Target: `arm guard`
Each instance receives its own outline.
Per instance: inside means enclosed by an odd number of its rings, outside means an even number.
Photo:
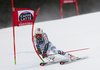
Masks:
[[[44,48],[43,54],[47,52],[48,48],[48,44],[46,44]]]

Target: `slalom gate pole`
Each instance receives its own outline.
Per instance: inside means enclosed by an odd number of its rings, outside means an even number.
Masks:
[[[79,49],[70,51],[64,52],[61,53],[67,53],[79,51],[86,50],[90,49],[88,48],[83,48],[85,49]],[[59,53],[54,53],[56,54],[50,54],[46,56],[58,55],[57,54]]]
[[[14,13],[13,15],[14,11],[13,7],[14,9],[13,0],[12,1],[12,11],[13,23],[13,39],[14,51],[14,63],[16,66],[16,54],[15,41],[15,35],[14,22]]]
[[[62,6],[62,2],[60,2],[61,12],[61,20],[63,17],[63,11]]]
[[[13,27],[13,38],[14,50],[14,62],[16,66],[16,53],[15,42],[15,34],[14,25]]]
[[[40,7],[37,11],[37,15],[38,13],[40,9]]]
[[[79,15],[79,12],[78,5],[77,1],[75,2],[76,4],[77,15]]]
[[[44,64],[45,63],[43,59],[41,58],[36,49],[34,42],[33,34],[34,24],[32,26],[32,38],[34,49],[38,56],[41,60]]]
[[[34,23],[32,26],[32,40],[35,52],[36,52],[38,56],[41,60],[44,64],[45,62],[44,61],[38,53],[35,46],[34,41],[33,35],[34,27]],[[41,8],[39,8],[36,14],[37,15],[40,9]]]

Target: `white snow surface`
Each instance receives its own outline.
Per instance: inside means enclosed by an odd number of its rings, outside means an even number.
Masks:
[[[14,64],[13,45],[13,29],[12,27],[3,29],[0,30],[0,70],[56,70],[54,69],[59,70],[100,70],[100,12],[94,12],[96,13],[91,13],[83,15],[75,16],[73,17],[56,20],[43,22],[35,23],[35,29],[39,27],[43,29],[45,33],[47,33],[49,39],[57,48],[57,49],[65,51],[75,50],[78,49],[89,48],[91,49],[87,50],[75,52],[69,53],[71,54],[75,55],[73,56],[83,57],[87,56],[88,58],[86,59],[71,63],[63,65],[61,65],[58,63],[42,67],[39,65],[41,61],[35,52],[34,48],[33,47],[31,34],[32,26],[30,25],[18,27],[15,27],[15,37],[16,51],[17,61],[16,59],[17,64],[16,65]]]

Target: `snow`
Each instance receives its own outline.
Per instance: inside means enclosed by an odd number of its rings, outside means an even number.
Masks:
[[[79,57],[83,57],[88,56],[88,58],[87,59],[75,62],[63,65],[59,65],[59,63],[54,64],[42,67],[38,65],[41,61],[35,52],[33,46],[31,36],[31,32],[32,26],[30,25],[27,26],[15,27],[16,34],[15,32],[16,40],[15,38],[16,45],[16,49],[17,61],[16,59],[17,64],[15,65],[14,66],[13,51],[13,29],[12,27],[0,30],[0,66],[0,70],[52,70],[73,70],[100,70],[100,66],[99,68],[100,62],[100,26],[100,21],[99,16],[100,18],[100,12],[94,12],[96,13],[92,13],[83,15],[75,16],[73,17],[56,20],[43,22],[35,23],[35,27],[34,29],[38,27],[42,28],[47,35],[48,35],[49,39],[57,48],[58,49],[65,51],[75,50],[77,49],[90,48],[89,50],[74,52],[70,53],[72,54]]]

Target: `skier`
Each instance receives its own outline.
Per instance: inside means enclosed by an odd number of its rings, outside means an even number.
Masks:
[[[49,41],[46,33],[45,34],[41,28],[37,28],[35,31],[34,40],[35,45],[37,50],[40,55],[42,55],[43,58],[47,57],[48,58],[51,60],[54,60],[55,58],[55,56],[46,56],[49,55],[50,51],[54,52],[52,53],[57,53],[64,56],[69,58],[71,60],[75,60],[75,57],[72,55],[68,53],[64,53],[63,51],[59,50],[57,50],[55,46]]]

